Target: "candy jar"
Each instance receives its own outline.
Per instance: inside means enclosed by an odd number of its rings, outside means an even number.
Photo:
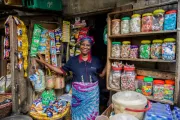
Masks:
[[[130,17],[123,17],[121,21],[121,34],[126,34],[130,33]]]
[[[164,97],[164,81],[162,80],[154,80],[153,83],[153,98],[158,100],[162,100]]]
[[[112,35],[115,35],[120,34],[120,19],[113,19],[112,22]]]
[[[140,52],[140,58],[145,59],[149,59],[150,57],[150,45],[151,41],[149,40],[143,40],[141,41]]]
[[[130,29],[131,33],[140,32],[141,32],[141,15],[139,14],[133,14],[131,17],[130,25]]]
[[[116,68],[117,67],[112,67],[112,71],[111,72],[109,84],[111,88],[115,89],[120,90],[120,83],[121,75],[122,67]]]
[[[162,59],[165,60],[174,60],[175,58],[175,50],[176,46],[175,43],[175,39],[173,38],[166,38],[165,40],[164,38],[164,43],[162,45]]]
[[[165,15],[164,26],[164,30],[175,30],[176,29],[177,15],[177,11],[175,10],[169,10],[171,11],[167,11]]]
[[[175,81],[173,80],[165,80],[164,91],[164,99],[173,101],[174,89]]]
[[[121,80],[121,90],[126,91],[124,90],[129,90],[134,91],[135,89],[135,79],[136,75],[135,72],[135,68],[133,67],[128,67],[124,66],[124,72],[122,73]]]
[[[112,42],[112,47],[111,56],[115,58],[120,58],[121,48],[121,42]]]
[[[164,16],[165,11],[162,9],[158,9],[154,11],[153,14],[153,28],[152,26],[153,31],[158,31],[163,30]]]
[[[142,88],[142,93],[146,96],[151,96],[152,92],[152,88],[153,86],[152,81],[153,83],[153,78],[151,77],[145,77],[144,80]]]
[[[154,59],[161,59],[162,55],[162,45],[163,41],[161,40],[153,40],[152,42],[153,44],[151,46],[151,58]]]
[[[128,58],[129,56],[130,50],[131,44],[130,46],[131,42],[129,41],[124,41],[122,42],[121,51],[121,58]]]
[[[130,51],[129,58],[136,58],[134,59],[138,58],[138,45],[131,45],[130,49],[131,47]]]
[[[148,32],[152,31],[153,19],[153,14],[151,13],[146,13],[142,15],[142,30],[140,31],[144,32]]]
[[[142,89],[144,78],[144,76],[136,76],[135,85],[136,91],[142,93]]]

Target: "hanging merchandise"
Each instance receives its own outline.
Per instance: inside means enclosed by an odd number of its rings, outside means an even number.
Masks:
[[[27,29],[23,22],[24,21],[22,21],[16,17],[15,16],[13,17],[17,26],[17,30],[18,44],[18,66],[19,70],[20,70],[24,69],[24,77],[27,77],[27,73],[28,61],[28,40],[27,33]]]
[[[49,30],[50,46],[50,50],[51,58],[51,63],[53,66],[57,66],[57,60],[56,49],[56,45],[55,40],[54,31],[53,30],[51,31]]]
[[[46,44],[48,37],[48,30],[41,28],[41,35],[38,48],[38,53],[42,54],[46,54],[46,48],[47,50],[46,45]]]
[[[166,38],[165,40],[164,38],[164,43],[162,45],[162,59],[165,60],[174,60],[175,58],[176,50],[175,52],[176,46],[175,39],[173,38]]]
[[[40,69],[36,70],[35,69],[35,73],[29,77],[33,85],[36,92],[41,92],[45,90],[45,79],[44,72]]]
[[[123,17],[121,21],[121,34],[126,34],[130,33],[130,17]]]
[[[175,30],[176,29],[177,17],[177,10],[169,10],[171,11],[167,11],[165,15],[164,26],[164,30]]]
[[[4,59],[10,59],[10,31],[9,24],[7,21],[5,24],[5,31],[4,44]]]
[[[121,22],[120,24],[120,19],[113,19],[112,22],[112,26],[111,30],[113,31],[111,31],[113,36],[114,35],[120,34],[120,26]]]
[[[55,31],[54,35],[55,33],[55,37],[56,49],[56,53],[59,54],[60,54],[61,46],[62,36],[62,32],[60,28],[56,28],[58,29],[55,29],[54,33]]]
[[[89,27],[83,27],[85,28],[81,28],[79,32],[78,41],[79,43],[79,40],[83,37],[87,36],[89,29]]]
[[[164,16],[165,11],[162,9],[158,9],[154,11],[153,14],[153,25],[152,30],[154,31],[158,31],[163,30]]]
[[[140,58],[145,59],[149,59],[150,57],[150,48],[151,50],[150,45],[151,41],[149,40],[143,40],[141,41],[140,52]]]
[[[133,14],[131,17],[130,25],[130,29],[131,33],[140,32],[141,32],[141,15],[139,14]]]
[[[63,21],[62,34],[62,42],[69,42],[70,40],[70,22],[68,21]]]
[[[103,36],[104,44],[107,45],[107,24],[104,29]]]
[[[152,31],[153,21],[153,14],[151,13],[146,13],[142,15],[142,30],[140,31],[144,32],[148,32]]]
[[[65,86],[65,82],[64,77],[58,76],[55,78],[55,84],[54,89],[63,89]]]
[[[50,90],[54,88],[55,84],[55,79],[54,81],[55,77],[54,76],[50,76],[46,75],[45,77],[46,85],[46,89],[49,89]]]
[[[151,58],[154,59],[161,59],[162,57],[162,45],[163,41],[161,40],[153,40],[152,42],[153,44],[151,46]]]

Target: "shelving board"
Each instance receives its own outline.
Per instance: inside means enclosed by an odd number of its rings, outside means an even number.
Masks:
[[[164,100],[158,100],[153,98],[153,96],[145,96],[148,100],[152,101],[159,102],[167,104],[174,105],[174,103],[172,101],[163,99]],[[109,90],[117,92],[120,92],[122,90],[113,89],[108,87],[108,91]]]
[[[110,35],[109,38],[120,38],[133,37],[144,36],[148,36],[152,35],[150,36],[154,35],[152,36],[157,35],[166,34],[170,33],[168,34],[173,33],[177,33],[177,30],[172,30],[168,31],[160,31],[146,32],[140,32],[136,33],[122,34],[114,35]]]
[[[139,8],[131,9],[121,11],[117,11],[109,13],[108,15],[111,16],[117,14],[131,12],[141,10],[147,9],[151,8],[164,6],[169,5],[177,4],[178,2],[178,0],[173,0],[173,1],[161,3],[159,4],[152,5]]]
[[[146,62],[157,62],[170,63],[174,63],[177,61],[175,60],[170,60],[172,61],[167,60],[157,59],[139,59],[125,58],[114,58],[110,57],[109,59],[111,60],[115,60],[128,61],[133,61]]]

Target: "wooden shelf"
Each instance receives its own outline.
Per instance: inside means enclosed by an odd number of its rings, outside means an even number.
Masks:
[[[171,30],[169,31],[161,31],[147,32],[142,32],[134,33],[124,34],[114,35],[110,35],[109,38],[119,38],[132,37],[145,36],[151,36],[149,35],[153,36],[151,35],[155,36],[154,35],[166,34],[170,33],[168,34],[172,33],[176,33],[178,31],[176,30]]]
[[[158,4],[147,6],[140,8],[131,9],[122,11],[118,11],[109,13],[110,16],[117,14],[123,13],[136,11],[141,10],[147,9],[151,8],[164,6],[169,5],[177,4],[178,2],[178,0],[173,0],[175,1],[166,2]]]
[[[164,100],[166,99],[160,100],[154,99],[153,96],[146,96],[147,99],[153,101],[167,104],[174,105],[174,102],[173,102],[169,100]],[[109,87],[108,86],[108,90],[115,91],[116,92],[120,92],[122,90],[113,89]]]
[[[112,60],[116,60],[129,61],[133,61],[146,62],[162,62],[167,63],[165,62],[170,63],[168,62],[173,63],[177,61],[175,60],[170,61],[159,59],[139,59],[125,58],[113,58],[111,57],[108,59]]]

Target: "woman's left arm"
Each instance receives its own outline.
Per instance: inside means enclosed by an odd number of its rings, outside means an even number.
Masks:
[[[102,72],[98,75],[102,78],[106,75],[106,71],[107,65],[106,65]]]

